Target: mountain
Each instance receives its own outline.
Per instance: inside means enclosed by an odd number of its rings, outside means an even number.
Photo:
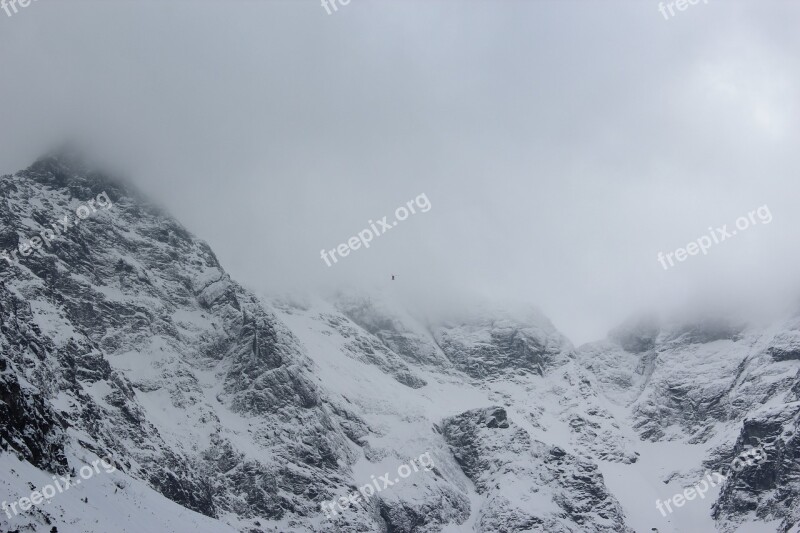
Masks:
[[[326,298],[296,294],[280,298],[260,297],[229,278],[209,246],[125,184],[92,169],[66,152],[44,157],[22,172],[0,178],[0,495],[0,531],[119,532],[130,531],[359,532],[686,531],[798,531],[800,485],[800,314],[768,327],[704,320],[671,323],[647,317],[622,325],[603,340],[576,348],[537,310],[523,306],[480,303],[447,316],[425,317],[398,304],[399,281],[376,293],[345,293]],[[711,471],[730,474],[707,494],[662,514],[655,504],[700,483]],[[726,465],[758,448],[766,454],[737,472],[726,472]],[[76,483],[48,497],[45,487],[69,477]],[[37,506],[19,502],[36,491],[46,496]]]

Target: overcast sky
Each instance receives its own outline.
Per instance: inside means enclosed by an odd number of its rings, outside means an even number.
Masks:
[[[13,173],[62,140],[79,140],[97,157],[120,169],[212,247],[233,277],[260,292],[351,285],[368,289],[387,284],[423,303],[439,304],[459,292],[534,303],[576,343],[597,339],[638,309],[665,309],[727,293],[755,306],[797,293],[800,162],[798,127],[800,4],[793,2],[703,0],[665,21],[656,1],[404,1],[354,0],[329,15],[317,1],[146,2],[38,0],[11,17],[0,13],[0,173]],[[424,192],[432,206],[328,268],[319,250],[332,248]],[[760,223],[665,271],[657,259],[658,252],[672,252],[765,204],[773,217],[770,224]]]

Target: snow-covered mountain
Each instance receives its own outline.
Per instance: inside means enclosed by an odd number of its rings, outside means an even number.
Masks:
[[[406,310],[392,292],[402,290],[402,280],[371,294],[348,294],[324,299],[303,295],[271,299],[258,297],[229,278],[208,246],[130,189],[64,155],[52,155],[13,176],[0,177],[0,251],[11,251],[51,228],[54,237],[30,254],[0,260],[0,500],[17,507],[0,513],[0,531],[113,532],[117,531],[434,532],[613,532],[797,531],[800,526],[800,314],[765,328],[705,319],[685,323],[643,319],[620,326],[607,339],[576,348],[536,309],[486,304],[434,319]],[[703,496],[661,513],[656,505],[700,483],[712,471],[728,476]],[[81,482],[24,511],[18,503],[54,480],[52,476],[81,478]],[[767,457],[735,473],[724,470],[738,456],[760,445]],[[81,467],[109,457],[115,468],[82,479]],[[417,468],[422,456],[431,459],[429,468]],[[66,215],[67,229],[56,230]]]

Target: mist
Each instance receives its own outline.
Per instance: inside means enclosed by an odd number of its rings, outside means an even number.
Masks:
[[[798,182],[798,5],[787,2],[700,2],[666,20],[656,2],[454,1],[353,1],[330,14],[316,1],[151,2],[37,1],[10,17],[0,11],[0,173],[14,173],[64,141],[77,144],[94,159],[128,179],[209,244],[232,277],[265,295],[341,289],[393,291],[420,308],[460,307],[465,298],[514,300],[535,305],[576,344],[600,338],[633,313],[703,306],[770,313],[796,302],[800,256],[796,246]],[[335,248],[422,195],[430,202],[395,226],[329,264],[320,255]],[[675,252],[726,225],[730,229],[754,211],[747,228],[680,261]],[[657,254],[673,253],[673,264],[665,269]]]

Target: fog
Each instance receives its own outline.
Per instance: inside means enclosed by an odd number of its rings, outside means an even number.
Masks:
[[[790,2],[700,1],[666,20],[653,0],[622,2],[353,0],[330,14],[316,1],[100,2],[37,0],[10,17],[0,10],[0,173],[16,172],[59,143],[76,142],[99,162],[123,174],[211,246],[233,278],[262,293],[277,293],[345,287],[394,291],[422,306],[459,305],[468,296],[534,303],[576,344],[599,338],[635,312],[715,305],[769,311],[791,303],[798,293],[798,118],[800,34],[796,31],[800,5]],[[320,251],[333,249],[424,194],[431,204],[328,266]],[[665,269],[658,257],[712,234],[755,211],[746,229]]]

